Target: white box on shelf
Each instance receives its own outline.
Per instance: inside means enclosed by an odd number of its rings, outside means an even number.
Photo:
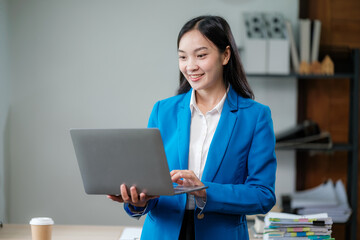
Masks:
[[[244,42],[244,55],[243,53],[244,59],[244,68],[247,73],[252,74],[262,74],[266,73],[267,69],[267,60],[266,53],[267,49],[266,44],[266,40],[262,39],[252,39]]]
[[[267,73],[270,74],[288,74],[290,73],[289,60],[289,43],[287,39],[270,39],[268,43],[268,60]]]
[[[243,61],[245,72],[251,74],[262,74],[266,73],[267,59],[266,55],[267,49],[267,42],[265,28],[263,19],[261,13],[244,13],[244,42]]]
[[[268,50],[267,57],[267,74],[290,74],[290,48],[288,36],[286,32],[286,28],[284,19],[282,15],[278,13],[265,13],[263,15],[265,20],[265,24],[267,27],[268,44],[267,46]]]
[[[246,73],[253,74],[290,74],[290,46],[284,19],[282,15],[278,13],[244,13],[244,41],[243,62]]]

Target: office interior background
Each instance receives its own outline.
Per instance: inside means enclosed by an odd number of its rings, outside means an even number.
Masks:
[[[278,12],[291,22],[296,34],[298,30],[298,22],[301,0],[185,0],[179,1],[157,0],[153,1],[79,0],[48,1],[43,0],[0,0],[0,220],[6,223],[27,223],[34,216],[48,216],[54,219],[56,224],[141,225],[144,221],[129,218],[124,212],[121,205],[108,200],[105,196],[91,196],[85,195],[69,133],[69,128],[121,128],[146,127],[150,112],[155,101],[175,95],[178,84],[178,73],[176,41],[179,30],[186,21],[195,16],[206,14],[219,15],[228,20],[239,48],[243,47],[242,24],[242,13],[251,11]],[[256,100],[270,106],[276,133],[297,124],[297,102],[298,98],[297,79],[290,77],[285,79],[250,77],[249,82],[255,93]],[[279,201],[282,194],[294,192],[296,187],[296,164],[294,151],[277,151],[278,165],[276,187],[276,194]],[[360,46],[350,42],[351,47]]]

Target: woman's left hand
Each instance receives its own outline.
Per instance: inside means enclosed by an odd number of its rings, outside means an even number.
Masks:
[[[170,172],[170,173],[172,181],[180,185],[187,186],[204,186],[204,185],[195,174],[192,170],[174,170]],[[200,197],[206,199],[206,190],[204,189],[201,190],[188,193],[191,194],[197,197]]]

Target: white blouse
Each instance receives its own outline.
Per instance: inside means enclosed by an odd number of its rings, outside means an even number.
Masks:
[[[188,169],[194,171],[195,175],[200,179],[201,179],[206,162],[207,157],[209,148],[216,129],[220,118],[223,107],[227,94],[226,92],[221,100],[213,109],[209,111],[204,115],[199,109],[196,103],[195,91],[193,89],[190,102],[191,118],[190,136]],[[191,210],[195,209],[195,203],[193,195],[188,194],[186,209]],[[196,202],[199,208],[204,206],[204,202],[198,200],[197,198]]]

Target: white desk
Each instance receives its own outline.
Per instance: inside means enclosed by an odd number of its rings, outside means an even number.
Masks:
[[[124,227],[118,226],[98,226],[66,225],[56,225],[56,223],[53,227],[52,236],[52,240],[109,240],[118,240]],[[5,224],[1,230],[0,228],[0,240],[31,240],[31,229],[29,225]]]
[[[53,227],[52,236],[52,240],[109,240],[118,240],[125,226],[104,226],[82,225],[56,225],[56,223]],[[0,240],[31,240],[31,230],[30,225],[6,224],[0,230]],[[249,237],[252,239],[252,236]]]

